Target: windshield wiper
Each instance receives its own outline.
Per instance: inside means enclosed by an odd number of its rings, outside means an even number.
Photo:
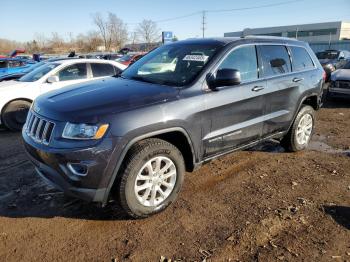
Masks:
[[[111,77],[119,78],[117,77],[125,78],[123,77],[122,76],[122,72],[120,72],[116,74]]]

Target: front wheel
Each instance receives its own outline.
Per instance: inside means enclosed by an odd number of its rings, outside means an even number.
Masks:
[[[282,139],[281,144],[286,150],[294,152],[304,150],[308,145],[310,141],[313,132],[315,119],[315,113],[314,109],[310,106],[304,105],[300,110],[297,115],[294,122],[286,136]]]
[[[9,129],[13,131],[20,131],[25,123],[28,112],[31,105],[31,103],[27,101],[19,100],[18,101],[14,101],[8,104],[5,108],[2,114],[2,119],[5,126]]]
[[[173,145],[161,139],[147,139],[138,143],[131,148],[124,163],[120,173],[120,183],[117,189],[121,206],[129,215],[135,218],[140,218],[150,216],[163,210],[175,200],[180,190],[183,181],[185,170],[184,160],[180,151]]]

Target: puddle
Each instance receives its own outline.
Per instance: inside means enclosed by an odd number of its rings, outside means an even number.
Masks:
[[[249,151],[257,151],[273,153],[281,153],[285,152],[285,150],[280,144],[280,143],[274,140],[269,140],[250,148],[246,150]]]
[[[312,137],[312,139],[309,144],[307,150],[308,150],[327,153],[332,154],[342,154],[350,157],[350,149],[348,150],[338,149],[331,146],[324,142],[325,140],[326,142],[326,137],[322,135],[317,135],[317,134]],[[278,141],[273,140],[269,140],[267,141],[262,143],[255,146],[251,148],[247,149],[247,151],[256,151],[274,153],[281,153],[285,152],[284,148],[282,147]]]
[[[328,153],[333,154],[344,154],[350,157],[350,150],[347,150],[337,149],[330,146],[324,142],[320,141],[311,141],[308,147],[308,150],[312,150],[315,151]]]

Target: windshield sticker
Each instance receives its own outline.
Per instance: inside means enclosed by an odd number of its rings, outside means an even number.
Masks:
[[[206,62],[209,57],[210,56],[200,55],[186,55],[183,59],[183,61],[191,61]]]

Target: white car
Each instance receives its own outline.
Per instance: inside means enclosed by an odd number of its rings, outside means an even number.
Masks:
[[[0,82],[0,124],[4,125],[11,130],[20,130],[25,122],[27,113],[33,100],[38,96],[46,92],[70,85],[84,82],[111,76],[118,74],[126,68],[126,66],[111,60],[89,59],[65,59],[46,63],[17,80]]]

